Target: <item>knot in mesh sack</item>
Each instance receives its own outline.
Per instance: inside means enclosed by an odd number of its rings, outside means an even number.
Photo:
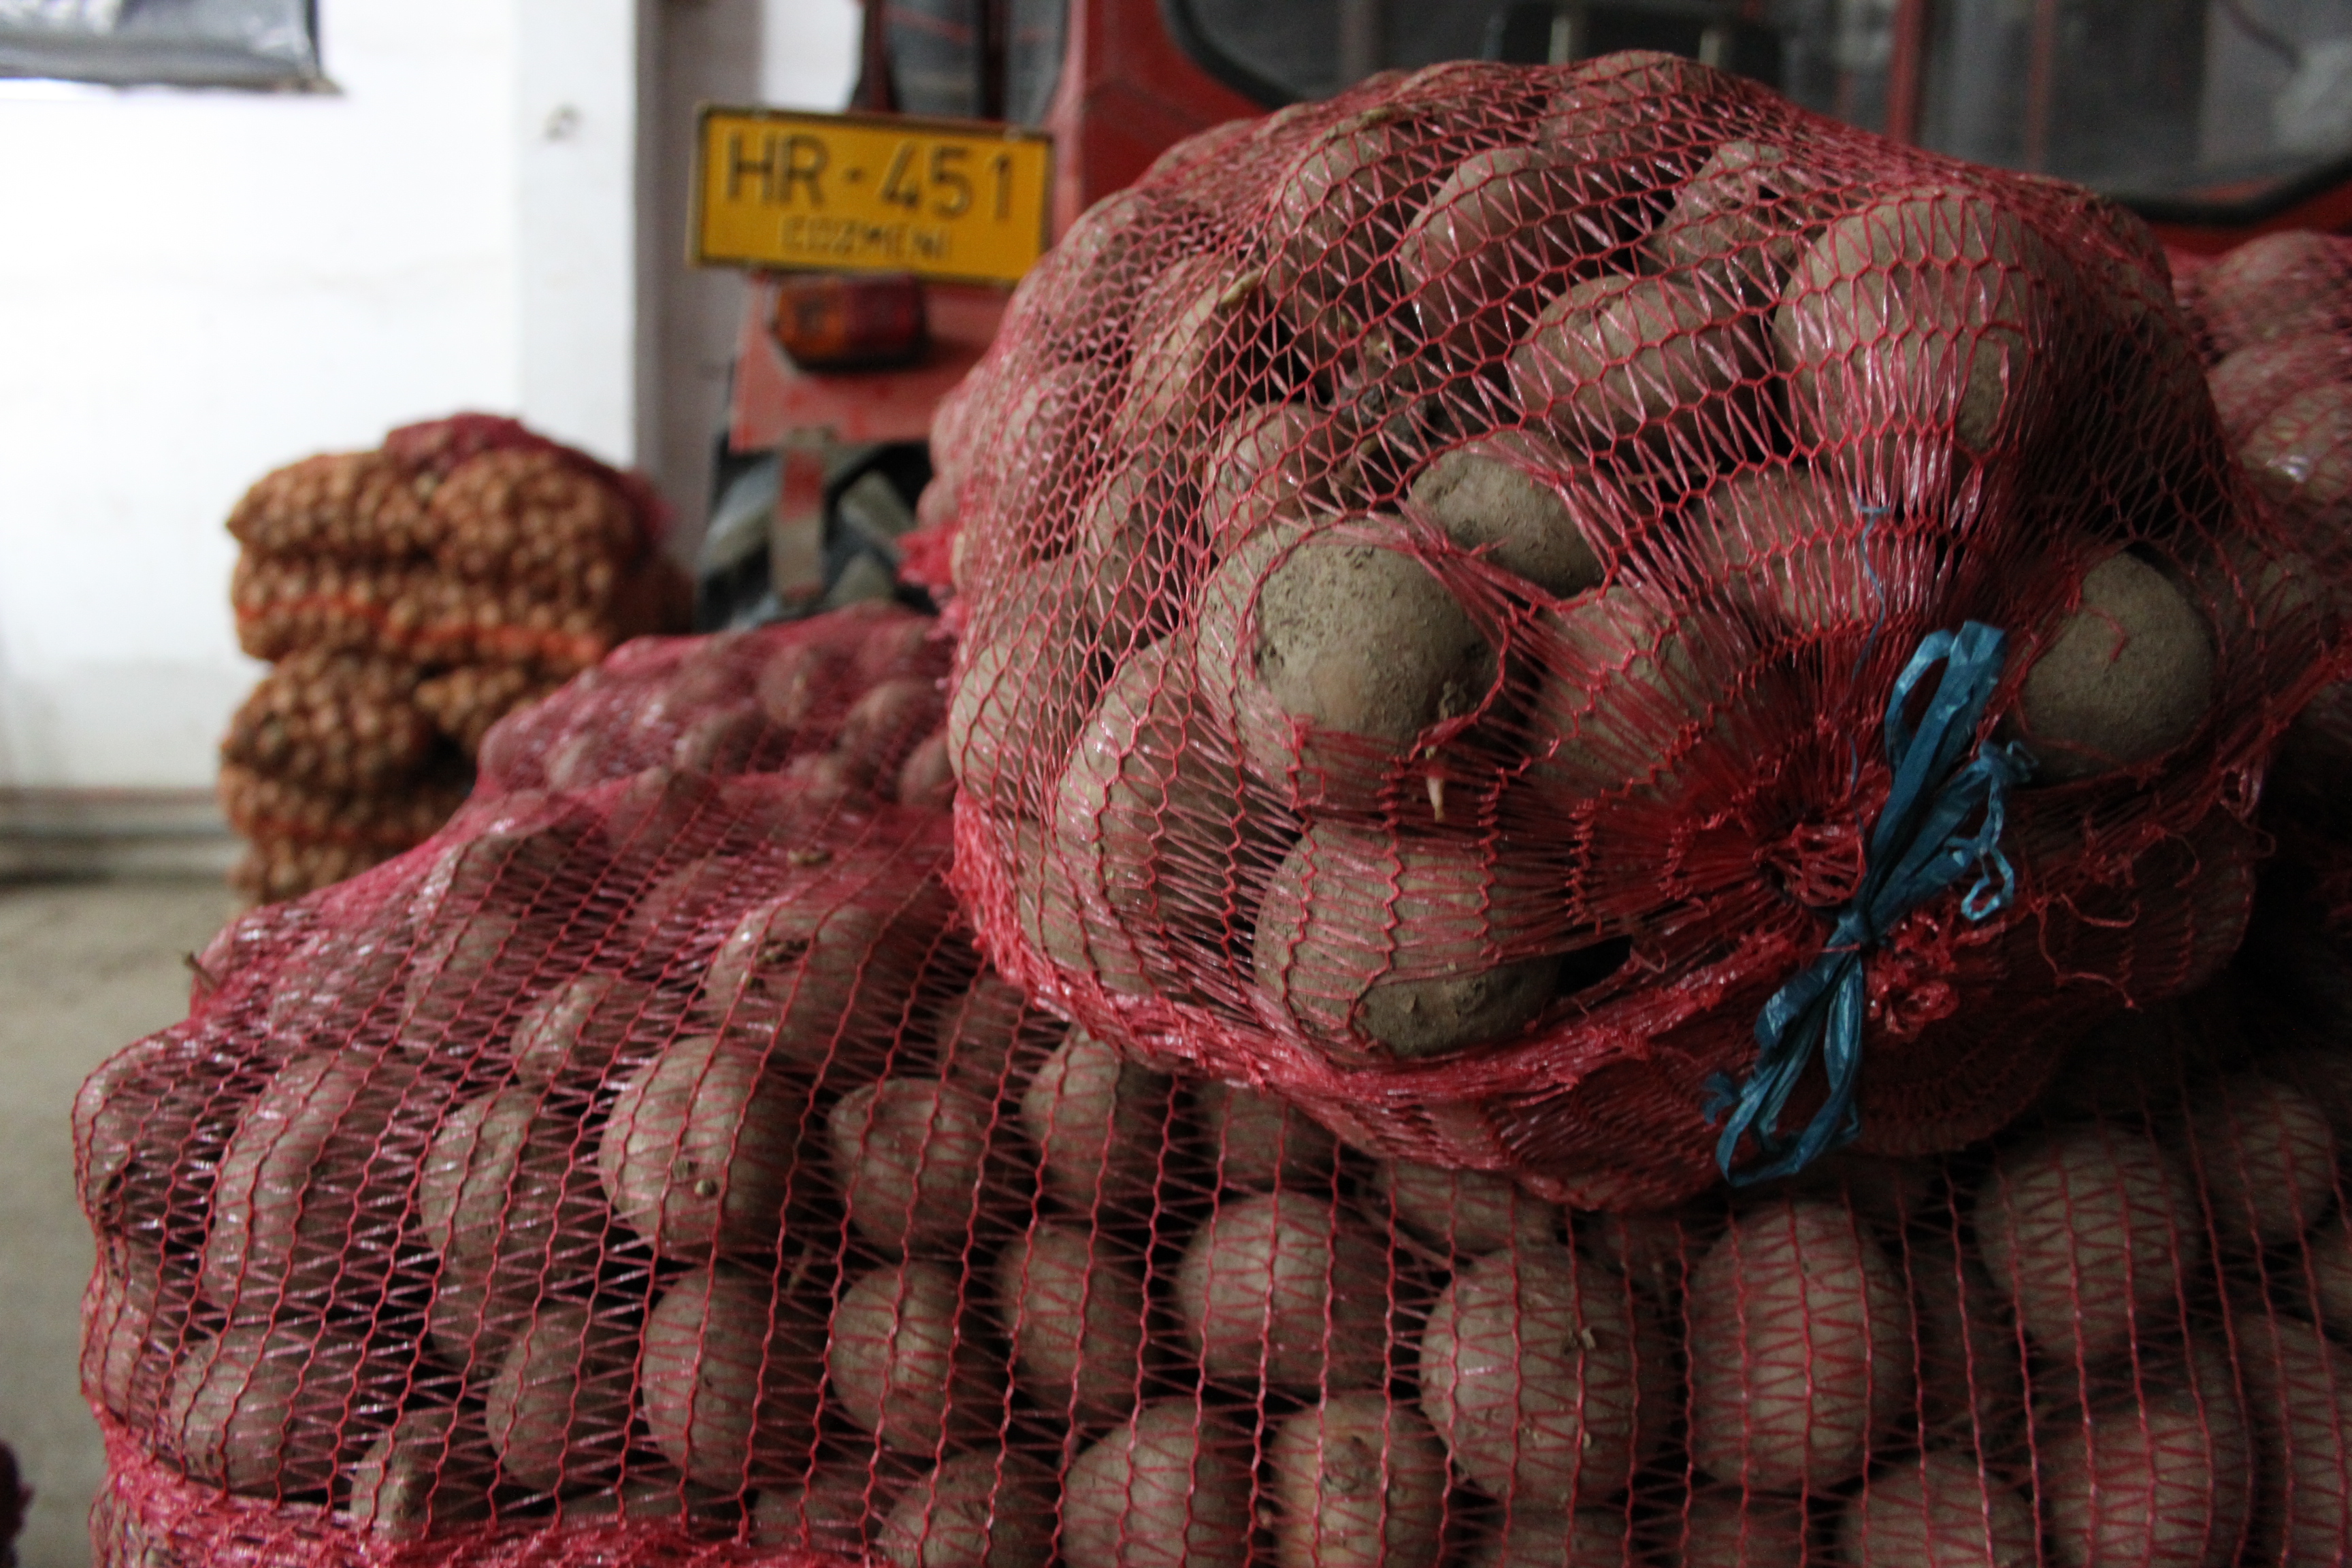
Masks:
[[[2232,461],[2160,249],[2136,218],[2078,188],[1936,158],[1811,116],[1752,85],[1669,57],[1624,54],[1563,69],[1446,64],[1216,132],[1089,212],[1027,281],[954,411],[953,510],[961,632],[947,742],[958,779],[958,886],[1003,971],[1139,1056],[1268,1087],[1381,1153],[1511,1173],[1580,1206],[1672,1201],[1817,1127],[1880,1152],[1951,1149],[1997,1129],[2032,1098],[2069,1038],[2105,1011],[2191,989],[2235,950],[2246,919],[2255,791],[2268,751],[2320,673],[2326,630],[2295,546]],[[1840,1010],[1791,1068],[1759,1049],[1759,1017],[1909,847],[1879,832],[1910,809],[1884,737],[1916,721],[1897,687],[1923,649],[1975,624],[2003,648],[1948,766],[1997,747],[2018,761],[1998,835],[2006,897],[1988,907],[1964,877],[1874,924]],[[1721,1089],[1787,1068],[1776,1107],[1717,1161]],[[1981,837],[1984,799],[1950,834]]]

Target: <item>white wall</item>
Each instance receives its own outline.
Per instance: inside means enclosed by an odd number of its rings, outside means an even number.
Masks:
[[[685,126],[699,96],[839,106],[854,66],[855,0],[321,0],[321,43],[339,95],[299,96],[0,82],[0,788],[206,788],[226,717],[260,671],[236,651],[226,595],[235,551],[220,524],[239,492],[267,469],[315,450],[373,446],[389,426],[467,406],[509,412],[614,461],[645,463],[679,508],[688,546],[699,521],[739,284],[682,271]]]
[[[326,0],[321,27],[339,97],[0,84],[0,201],[9,241],[0,247],[0,786],[202,786],[226,715],[258,671],[236,651],[226,594],[234,551],[221,522],[243,487],[271,467],[316,449],[373,446],[390,425],[461,406],[510,407],[517,402],[512,13],[475,0]]]

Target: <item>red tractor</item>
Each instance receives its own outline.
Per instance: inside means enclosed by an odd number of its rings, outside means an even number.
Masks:
[[[1811,108],[1950,153],[2076,180],[2126,200],[2178,247],[2211,252],[2273,227],[2352,228],[2352,37],[2328,37],[2332,8],[2273,0],[1463,0],[1441,5],[1390,0],[866,0],[858,83],[844,128],[966,121],[961,130],[1050,141],[1051,184],[1036,193],[1038,241],[1058,236],[1087,205],[1136,178],[1165,147],[1210,124],[1331,92],[1376,70],[1460,58],[1559,63],[1626,47],[1671,50],[1759,79]],[[929,468],[923,442],[934,405],[990,342],[1008,292],[1006,281],[959,281],[920,262],[907,271],[756,271],[739,335],[733,395],[700,572],[700,625],[743,625],[893,591],[896,547]],[[987,198],[984,144],[970,158],[945,141],[911,163],[905,148],[873,177],[917,210],[966,210]],[[771,181],[850,174],[819,124],[770,148]]]

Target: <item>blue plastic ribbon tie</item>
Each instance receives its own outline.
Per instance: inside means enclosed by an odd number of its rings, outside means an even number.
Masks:
[[[1965,917],[1978,922],[2009,905],[2015,893],[2014,871],[2000,847],[2008,791],[2030,774],[2034,762],[2021,746],[1987,742],[1964,757],[1999,681],[2007,637],[1995,627],[1970,621],[1958,630],[1929,633],[1895,682],[1885,719],[1885,745],[1894,773],[1886,802],[1868,838],[1863,879],[1818,957],[1771,996],[1757,1020],[1758,1061],[1745,1082],[1736,1086],[1721,1072],[1708,1081],[1707,1119],[1728,1116],[1717,1149],[1717,1164],[1731,1182],[1743,1185],[1790,1174],[1858,1135],[1857,1082],[1865,1009],[1865,959],[1904,916],[1977,869],[1977,879],[1960,901]],[[1828,1077],[1828,1098],[1805,1128],[1792,1139],[1780,1136],[1778,1119],[1817,1050]],[[1905,717],[1914,692],[1940,665],[1940,672],[1916,731]],[[1762,1154],[1759,1162],[1736,1173],[1731,1165],[1738,1143],[1752,1133]]]

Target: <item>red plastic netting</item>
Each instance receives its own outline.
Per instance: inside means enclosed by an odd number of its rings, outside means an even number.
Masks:
[[[1717,1110],[1759,1065],[1758,1015],[1877,883],[1865,852],[1881,815],[1900,817],[1884,733],[1897,681],[1931,637],[1978,623],[2006,635],[1986,700],[1957,719],[1958,742],[2033,755],[1997,839],[2015,891],[1988,914],[1967,875],[1859,942],[1859,1147],[1888,1154],[1957,1149],[2023,1108],[2074,1037],[2116,1006],[2186,994],[2235,951],[2248,911],[2259,779],[2279,733],[2323,674],[2324,619],[2293,545],[2231,460],[2158,246],[2130,215],[2075,187],[1952,163],[1810,116],[1752,85],[1664,56],[1617,56],[1564,70],[1446,64],[1214,133],[1088,214],[1031,278],[947,426],[950,485],[964,624],[949,734],[960,782],[957,879],[989,952],[1010,977],[1145,1059],[1267,1086],[1368,1149],[1519,1175],[1578,1205],[1647,1206],[1717,1180]],[[1784,1106],[1784,1137],[1831,1092],[1810,1068]],[[1937,676],[1897,718],[1919,722]]]
[[[2324,1563],[2352,1551],[2352,1217],[2339,1169],[2352,1122],[2352,1058],[2337,1036],[2242,1025],[2233,984],[2126,1017],[2073,1052],[2037,1110],[1997,1140],[1947,1157],[1829,1156],[1797,1181],[1636,1214],[1568,1213],[1496,1177],[1370,1158],[1264,1097],[1170,1079],[1024,1005],[945,924],[943,819],[887,805],[806,818],[767,775],[721,781],[719,802],[658,833],[614,808],[630,784],[478,804],[431,851],[233,928],[207,956],[221,983],[190,1019],[108,1064],[81,1099],[80,1174],[106,1263],[89,1295],[85,1372],[113,1465],[93,1526],[104,1568],[179,1563],[887,1563],[892,1568],[1509,1568]],[[696,920],[646,915],[669,864],[733,867]]]

